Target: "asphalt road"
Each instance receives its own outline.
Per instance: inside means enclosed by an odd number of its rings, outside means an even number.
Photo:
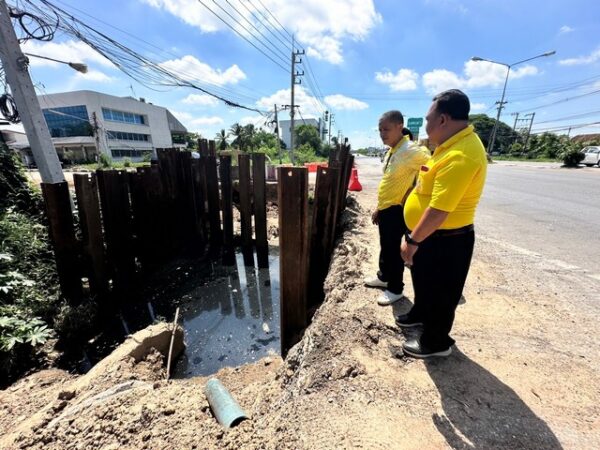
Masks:
[[[600,168],[563,169],[556,164],[516,163],[501,162],[489,165],[485,189],[476,217],[476,226],[478,237],[522,254],[544,259],[549,267],[555,266],[563,270],[572,270],[600,282]],[[381,164],[377,158],[361,158],[357,159],[359,170],[359,178],[365,189],[376,189],[381,173]]]

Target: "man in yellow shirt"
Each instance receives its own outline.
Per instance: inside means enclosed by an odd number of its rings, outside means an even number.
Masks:
[[[406,195],[411,188],[421,165],[429,159],[429,151],[424,147],[420,147],[403,134],[404,120],[400,111],[392,110],[383,114],[379,122],[379,130],[381,138],[384,144],[390,147],[384,159],[383,176],[378,189],[378,205],[372,216],[373,223],[379,225],[380,245],[379,270],[376,276],[365,279],[365,284],[370,287],[384,288],[385,290],[377,300],[378,304],[383,306],[392,304],[402,298],[404,285],[403,280],[404,265],[399,252],[399,248],[406,229],[403,213],[403,205]]]
[[[419,338],[404,342],[403,349],[406,355],[421,358],[450,355],[454,341],[449,335],[454,321],[455,311],[461,296],[470,266],[474,243],[474,214],[484,187],[487,165],[485,150],[479,138],[468,123],[470,104],[468,97],[460,90],[450,90],[436,95],[426,117],[426,130],[431,143],[437,146],[429,162],[421,168],[416,186],[407,198],[404,210],[404,217],[409,231],[401,245],[401,254],[406,266],[410,267],[415,295],[413,308],[407,313],[397,317],[396,322],[400,327],[405,328],[423,325],[423,333]]]

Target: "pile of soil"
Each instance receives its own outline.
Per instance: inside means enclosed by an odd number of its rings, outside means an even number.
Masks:
[[[150,349],[142,358],[122,358],[117,365],[108,365],[80,390],[68,388],[79,379],[58,371],[40,372],[0,392],[0,448],[13,449],[269,449],[518,448],[523,449],[600,448],[600,394],[595,386],[599,375],[600,348],[594,333],[581,333],[572,323],[598,331],[597,321],[557,294],[570,282],[556,273],[540,271],[493,243],[479,241],[465,293],[466,304],[459,307],[453,335],[458,344],[450,357],[424,362],[403,357],[400,347],[406,338],[394,324],[393,314],[408,311],[409,302],[382,308],[375,303],[377,292],[362,286],[362,278],[376,270],[378,230],[367,220],[375,199],[365,194],[352,201],[343,216],[344,232],[337,244],[325,286],[326,297],[301,341],[293,347],[285,361],[273,356],[240,368],[224,368],[216,374],[252,418],[227,431],[215,421],[202,391],[208,377],[165,381],[164,354]]]

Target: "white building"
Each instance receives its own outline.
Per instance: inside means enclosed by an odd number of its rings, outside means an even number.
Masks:
[[[148,154],[155,154],[156,148],[185,147],[185,139],[186,129],[166,108],[147,103],[143,98],[119,97],[92,91],[85,90],[37,96],[39,101],[57,152],[60,158],[75,161],[95,161],[101,152],[115,159],[127,157],[137,161]]]
[[[287,149],[289,149],[291,144],[291,120],[279,120],[279,128],[282,140],[285,144]],[[296,128],[301,125],[311,125],[317,128],[322,140],[324,138],[321,119],[316,119],[312,118],[302,119],[294,119],[294,127]]]

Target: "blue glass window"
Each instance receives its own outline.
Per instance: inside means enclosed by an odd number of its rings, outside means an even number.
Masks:
[[[135,124],[146,125],[145,117],[143,115],[127,112],[106,108],[102,108],[103,117],[106,120],[118,122]]]
[[[93,136],[93,128],[89,120],[87,109],[85,105],[76,105],[78,106],[56,107],[42,109],[43,114],[52,137]]]
[[[107,131],[107,135],[108,139],[113,140],[120,140],[135,141],[150,142],[150,136],[146,134],[126,132],[116,131]]]

